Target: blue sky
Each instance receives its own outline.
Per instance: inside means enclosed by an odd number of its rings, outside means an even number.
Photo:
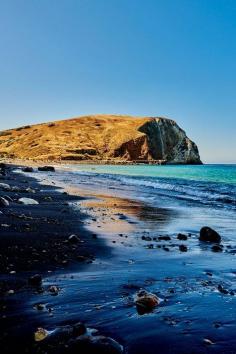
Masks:
[[[198,145],[204,162],[236,162],[236,0],[58,0],[0,0],[0,129],[94,113],[109,113],[154,116],[166,116],[174,119]]]

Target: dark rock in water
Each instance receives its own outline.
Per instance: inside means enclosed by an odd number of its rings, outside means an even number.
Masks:
[[[51,294],[56,296],[56,294],[57,296],[60,290],[58,286],[53,285],[51,286],[50,286],[48,290]]]
[[[28,279],[28,283],[33,286],[40,286],[42,282],[42,276],[40,274],[36,274],[32,276]]]
[[[209,227],[203,227],[200,231],[200,235],[199,239],[200,241],[209,242],[215,242],[219,243],[221,240],[221,236],[214,230]]]
[[[40,166],[39,168],[38,166],[38,171],[55,172],[55,168],[52,166]]]
[[[138,292],[135,299],[135,302],[138,313],[142,315],[142,314],[150,312],[157,306],[160,304],[160,300],[155,294],[149,293],[145,290],[142,290]]]
[[[220,245],[213,245],[211,249],[213,252],[222,252],[223,251],[223,247]]]
[[[220,283],[218,286],[219,293],[220,292],[224,294],[228,294],[229,292],[227,289],[223,288],[223,287]]]
[[[149,241],[153,240],[152,239],[150,236],[142,236],[142,240]]]
[[[163,246],[163,250],[167,251],[168,253],[169,249],[169,248],[165,246]]]
[[[23,167],[22,170],[24,172],[31,173],[29,172],[34,172],[34,169],[31,167]]]
[[[187,246],[183,245],[179,245],[179,250],[182,252],[187,252],[188,249]]]
[[[123,347],[117,342],[113,339],[109,337],[101,336],[88,336],[84,335],[86,336],[81,336],[77,338],[77,340],[72,343],[71,348],[69,344],[69,353],[76,353],[76,349],[79,352],[83,353],[96,354],[122,354],[123,352]]]
[[[179,233],[177,236],[178,239],[181,240],[187,240],[188,238],[188,236],[184,234]]]
[[[2,197],[0,197],[0,207],[8,207],[9,205],[9,201],[6,199]]]
[[[169,236],[160,236],[159,235],[158,240],[160,241],[164,240],[162,241],[167,241],[171,240],[171,237]]]

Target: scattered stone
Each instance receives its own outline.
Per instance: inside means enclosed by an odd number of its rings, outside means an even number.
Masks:
[[[152,244],[150,244],[145,247],[148,249],[153,249],[154,247],[154,245]]]
[[[171,237],[169,236],[159,236],[158,239],[159,241],[163,241],[161,240],[166,241],[170,241],[171,239]]]
[[[48,291],[53,295],[58,295],[60,289],[58,289],[60,288],[54,285],[53,285],[49,287]]]
[[[10,191],[11,189],[10,185],[5,183],[0,183],[0,189],[7,191]]]
[[[216,344],[209,339],[205,338],[204,338],[203,342],[208,345],[211,345]]]
[[[35,193],[35,190],[29,187],[25,189],[25,192],[30,193]]]
[[[149,236],[142,236],[142,240],[148,241],[152,241],[152,238]]]
[[[218,291],[224,294],[229,294],[229,291],[227,289],[223,288],[223,287],[220,283],[218,286]]]
[[[214,242],[218,243],[221,242],[221,236],[214,230],[209,227],[203,227],[200,231],[200,235],[199,239],[200,241],[209,242]]]
[[[183,245],[179,245],[179,250],[182,252],[187,252],[188,249],[187,246]]]
[[[38,328],[36,332],[34,333],[34,337],[35,341],[39,342],[40,341],[44,340],[49,334],[49,333],[46,329],[42,328]]]
[[[23,197],[24,198],[21,198],[17,201],[20,203],[26,205],[38,205],[39,203],[35,200],[31,198],[27,198]]]
[[[149,293],[145,290],[142,290],[137,293],[135,300],[136,307],[139,314],[142,314],[150,312],[157,306],[160,304],[160,300],[155,294],[151,293]]]
[[[222,252],[223,250],[223,246],[219,245],[213,245],[211,249],[213,252]]]
[[[40,274],[36,274],[28,278],[28,283],[33,286],[40,286],[42,282],[42,276]]]
[[[22,171],[25,172],[29,173],[34,172],[34,169],[31,167],[24,167],[23,166]]]
[[[0,207],[8,207],[9,205],[9,201],[3,197],[0,197]]]
[[[188,236],[184,234],[179,233],[177,236],[178,239],[181,240],[187,240],[188,238]]]
[[[70,235],[68,238],[68,241],[72,243],[76,243],[80,242],[80,238],[77,236],[73,234],[74,235]]]
[[[55,168],[52,166],[40,166],[39,168],[38,166],[38,171],[53,172],[55,172]]]
[[[171,250],[167,247],[165,245],[164,247],[163,245],[163,250],[167,251],[167,252]]]
[[[34,307],[35,309],[41,311],[45,309],[45,305],[41,303],[37,303],[39,304],[35,304]]]

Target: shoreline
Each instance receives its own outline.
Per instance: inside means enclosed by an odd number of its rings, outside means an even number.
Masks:
[[[20,313],[21,320],[28,317],[24,303],[29,295],[35,297],[35,301],[40,295],[51,291],[51,295],[57,295],[61,288],[57,285],[49,285],[45,288],[44,283],[47,278],[59,274],[67,274],[75,269],[78,274],[95,260],[95,256],[106,257],[109,253],[109,249],[102,240],[98,240],[94,234],[85,229],[84,224],[87,216],[81,213],[78,209],[73,208],[73,204],[83,199],[79,196],[67,193],[57,186],[41,184],[34,178],[25,173],[14,172],[16,166],[4,164],[1,169],[0,182],[0,197],[8,202],[6,206],[1,205],[0,246],[0,307],[1,311],[0,326],[1,331],[0,340],[1,353],[13,353],[16,349],[15,344],[10,340],[21,333],[22,338],[18,338],[17,350],[25,353],[32,349],[32,329],[27,326],[23,331],[14,327],[15,319]],[[38,203],[29,205],[18,202],[22,197],[32,201],[32,199]],[[19,300],[23,303],[17,305]],[[36,281],[39,275],[39,282]],[[49,307],[46,311],[51,311]],[[16,168],[25,166],[20,165]]]

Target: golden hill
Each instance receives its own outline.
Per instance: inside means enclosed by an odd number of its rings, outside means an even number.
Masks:
[[[201,163],[197,147],[186,135],[184,131],[172,120],[164,118],[154,117],[136,117],[112,115],[95,115],[91,116],[87,116],[17,128],[0,132],[0,157],[7,158],[59,161],[67,160],[80,161],[85,160],[102,161],[107,160],[112,162],[127,161],[147,161],[162,160],[171,163]]]

